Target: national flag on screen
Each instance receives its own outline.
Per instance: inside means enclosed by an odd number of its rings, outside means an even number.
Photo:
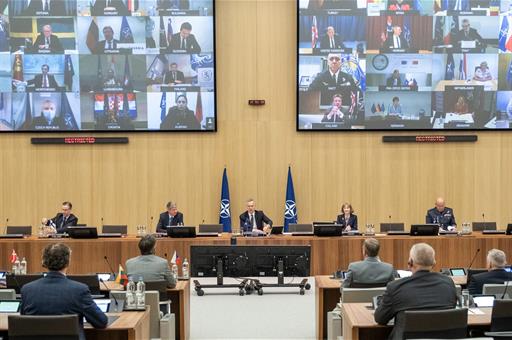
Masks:
[[[134,43],[133,35],[127,19],[125,16],[123,16],[120,34],[120,43]]]
[[[15,263],[17,258],[17,255],[15,250],[13,249],[11,254],[10,257],[10,261],[11,263]]]
[[[444,43],[444,36],[445,16],[436,16],[435,18],[434,33],[434,45],[436,46],[443,45]]]
[[[460,61],[459,68],[459,80],[466,80],[467,78],[467,63],[466,54],[464,53]]]
[[[381,109],[380,104],[376,103],[378,104],[375,106],[375,112],[377,113],[381,112]]]
[[[181,266],[181,259],[175,250],[172,258],[171,261],[171,263],[174,263],[179,266],[180,264]]]
[[[227,172],[226,168],[224,168],[222,179],[221,196],[220,201],[219,224],[223,224],[223,232],[231,232],[232,230],[231,220],[230,207],[230,198],[228,181]]]
[[[167,29],[167,41],[169,45],[171,43],[172,35],[173,35],[172,20],[171,18],[168,18]]]
[[[449,6],[450,8],[449,4],[449,0],[441,0],[441,10],[445,11],[446,10],[450,9]]]
[[[447,57],[447,59],[445,71],[445,75],[444,79],[447,80],[453,80],[455,77],[455,73],[454,58],[452,53],[449,53]]]
[[[131,12],[138,10],[139,4],[139,0],[126,0],[127,9]]]
[[[6,24],[3,18],[0,18],[0,50],[3,51],[7,51],[9,50],[9,46],[8,35]]]
[[[125,93],[122,95],[122,99],[123,115],[128,116],[132,119],[136,119],[137,117],[136,95],[135,93],[134,93]]]
[[[124,287],[126,287],[128,283],[128,277],[122,265],[119,265],[118,273],[116,277],[115,282],[123,286]]]
[[[288,231],[288,227],[290,223],[297,223],[297,219],[298,219],[296,203],[294,189],[292,176],[291,171],[291,167],[289,166],[288,170],[287,183],[285,203],[284,216],[284,231]]]
[[[98,42],[99,40],[99,29],[96,20],[96,18],[94,17],[89,27],[86,40],[86,44],[89,49],[92,53],[94,53]]]
[[[203,107],[202,102],[201,93],[199,90],[197,96],[196,105],[195,116],[198,122],[201,123],[203,119]]]
[[[376,113],[377,112],[375,103],[373,103],[371,107],[371,111],[372,113]]]
[[[414,9],[421,12],[423,9],[423,7],[422,0],[414,0],[413,3],[413,9]]]
[[[94,116],[96,119],[100,117],[101,116],[105,115],[105,108],[106,98],[105,94],[94,94]]]
[[[163,16],[160,16],[160,20],[159,39],[159,47],[162,48],[167,48],[168,46],[168,42],[167,40],[165,28]]]
[[[123,89],[126,91],[132,91],[133,89],[133,84],[131,78],[131,74],[129,62],[128,57],[128,55],[126,55],[125,58],[124,76],[123,83]]]
[[[162,95],[160,104],[161,112],[161,122],[165,119],[166,115],[166,92],[163,92]]]
[[[13,64],[13,74],[12,79],[15,80],[23,81],[24,77],[23,76],[23,59],[22,54],[15,54],[15,58]]]
[[[96,89],[97,91],[101,91],[102,90],[104,86],[104,82],[102,70],[101,56],[99,54],[97,58],[98,61],[97,66],[97,70]]]
[[[507,51],[506,47],[507,37],[508,39],[509,27],[508,16],[503,16],[502,22],[499,34],[499,49],[502,51]]]
[[[318,40],[318,29],[316,16],[313,16],[313,18],[311,30],[311,36],[312,48],[315,48]]]
[[[456,41],[456,37],[459,31],[459,17],[456,15],[455,15],[451,17],[451,23],[449,36],[450,38],[450,43],[452,43]]]
[[[409,16],[405,16],[404,19],[403,24],[404,38],[407,42],[410,48],[412,45],[412,33],[410,29],[411,29],[411,17]]]
[[[71,92],[73,87],[73,83],[74,69],[71,57],[70,55],[66,55],[65,58],[65,64],[64,79],[64,83],[67,88],[67,90]]]
[[[61,115],[64,121],[66,130],[78,130],[79,128],[72,109],[69,103],[66,93],[62,93],[61,96]]]
[[[32,123],[32,114],[31,110],[30,97],[29,93],[26,93],[25,104],[25,116],[21,129],[25,130],[30,128]]]

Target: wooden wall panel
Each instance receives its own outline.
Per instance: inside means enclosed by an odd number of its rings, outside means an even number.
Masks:
[[[512,134],[504,132],[480,132],[477,144],[382,144],[382,132],[324,133],[295,131],[296,117],[296,13],[295,0],[260,1],[218,0],[216,11],[218,110],[218,132],[206,134],[172,133],[125,133],[131,139],[128,145],[102,146],[31,146],[29,134],[0,134],[0,226],[8,216],[11,224],[36,224],[42,216],[54,215],[63,200],[71,200],[82,222],[99,225],[103,216],[105,223],[127,223],[133,233],[137,224],[149,223],[150,216],[157,218],[168,199],[176,200],[188,224],[218,221],[218,214],[222,168],[227,165],[231,193],[233,222],[238,225],[237,215],[243,210],[246,198],[253,197],[277,225],[282,223],[287,167],[292,166],[300,222],[334,219],[343,201],[350,201],[358,213],[360,225],[390,220],[411,223],[423,222],[426,211],[439,195],[445,196],[450,207],[454,208],[458,222],[481,220],[481,214],[485,213],[487,221],[496,220],[502,227],[512,220],[509,192],[512,185],[510,170],[512,166]],[[248,107],[247,99],[266,99],[264,107]]]

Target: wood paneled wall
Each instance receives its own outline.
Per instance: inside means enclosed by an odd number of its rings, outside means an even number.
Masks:
[[[149,223],[149,216],[157,217],[169,199],[177,201],[187,223],[216,222],[218,218],[221,177],[224,165],[228,168],[232,207],[235,225],[247,197],[254,197],[260,207],[277,223],[282,224],[287,168],[290,163],[292,167],[300,222],[334,219],[343,201],[351,201],[359,217],[360,224],[390,220],[411,223],[424,221],[425,212],[439,195],[446,197],[448,206],[454,208],[458,222],[480,220],[483,212],[487,221],[496,220],[501,226],[512,221],[512,210],[509,205],[512,177],[512,133],[480,132],[478,143],[430,144],[382,144],[382,133],[365,132],[327,133],[296,133],[296,5],[294,0],[218,0],[216,10],[218,110],[218,132],[203,134],[177,133],[129,133],[129,145],[101,146],[34,146],[30,144],[30,134],[0,134],[0,226],[9,217],[11,225],[36,224],[42,216],[54,215],[63,200],[71,200],[81,222],[98,225],[102,216],[105,223],[127,223],[134,232],[136,224]],[[265,99],[267,104],[262,107],[248,107],[247,99]]]

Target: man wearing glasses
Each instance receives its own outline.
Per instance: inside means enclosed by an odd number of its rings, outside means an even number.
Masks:
[[[356,86],[356,85],[352,76],[340,70],[341,64],[341,55],[333,53],[329,53],[327,58],[328,64],[328,69],[323,72],[319,73],[311,84],[308,90],[334,90],[341,86]]]
[[[176,98],[176,106],[170,107],[166,116],[163,120],[160,126],[161,130],[200,130],[201,128],[200,122],[196,118],[193,111],[189,109],[187,105],[188,101],[186,96],[183,93]]]

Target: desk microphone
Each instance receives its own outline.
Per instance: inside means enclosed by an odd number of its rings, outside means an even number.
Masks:
[[[107,256],[105,254],[104,259],[111,271],[111,273],[113,274],[114,278],[116,274],[114,270],[113,269],[113,268],[110,263]]]
[[[104,286],[107,290],[114,301],[116,306],[115,311],[118,312],[123,312],[121,311],[123,310],[119,311],[119,305],[118,301],[115,296],[115,294],[111,294],[110,292],[110,288],[106,284],[102,278],[99,278],[99,280]],[[110,311],[111,310],[107,311],[110,312]]]
[[[510,281],[508,279],[505,284],[505,288],[501,297],[502,301],[504,299],[507,291],[508,287]]]
[[[150,225],[152,228],[153,224],[153,216],[150,216]]]
[[[166,253],[164,253],[164,257],[167,259],[168,258],[168,254]]]
[[[388,217],[389,219],[389,223],[391,223],[391,217],[393,216],[389,215]]]
[[[483,226],[483,230],[487,230],[487,227],[485,221],[485,213],[482,213]]]
[[[103,227],[103,223],[104,219],[105,218],[101,217],[101,224]]]
[[[5,224],[4,234],[7,234],[7,230],[9,219],[7,216],[6,221],[6,226]]]
[[[474,262],[479,252],[480,252],[480,248],[478,248],[475,253],[467,269],[469,270]]]

